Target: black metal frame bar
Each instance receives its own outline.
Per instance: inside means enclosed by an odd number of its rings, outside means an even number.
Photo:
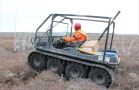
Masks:
[[[113,24],[113,29],[111,41],[110,48],[111,51],[113,39],[114,35],[115,23],[114,21]]]
[[[107,30],[108,26],[107,26],[103,32],[98,39],[98,41],[102,38],[104,34]],[[115,16],[114,16],[113,20],[115,20],[120,13],[120,12],[119,10]],[[112,25],[112,22],[111,23]]]
[[[107,33],[105,43],[104,52],[103,60],[104,62],[105,58],[107,47],[108,42],[109,32],[111,21],[112,18],[109,18],[109,22],[107,28]]]

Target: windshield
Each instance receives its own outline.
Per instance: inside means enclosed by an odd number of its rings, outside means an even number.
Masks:
[[[71,22],[70,21],[65,19],[62,17],[58,17],[54,19],[53,24],[52,32],[52,36],[67,36],[68,32],[70,32],[71,28],[70,30],[69,24],[71,27]],[[49,35],[49,33],[51,25],[51,20],[52,18],[51,17],[39,28],[37,36],[40,37],[45,37]]]
[[[68,28],[68,24],[66,23],[62,23],[54,22],[53,25],[52,36],[66,36],[67,34]]]

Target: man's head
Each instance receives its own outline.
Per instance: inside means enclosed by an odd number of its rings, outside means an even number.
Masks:
[[[74,26],[75,30],[77,30],[81,29],[81,24],[80,23],[76,23]]]

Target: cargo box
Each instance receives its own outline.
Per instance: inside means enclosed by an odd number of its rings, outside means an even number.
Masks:
[[[99,44],[97,40],[89,40],[91,41],[86,41],[80,46],[79,51],[89,54],[97,54],[99,49]]]

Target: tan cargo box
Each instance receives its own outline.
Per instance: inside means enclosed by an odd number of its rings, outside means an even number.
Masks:
[[[90,54],[97,54],[99,49],[99,44],[97,40],[92,40],[90,41],[86,41],[82,44],[78,50],[85,53]]]

